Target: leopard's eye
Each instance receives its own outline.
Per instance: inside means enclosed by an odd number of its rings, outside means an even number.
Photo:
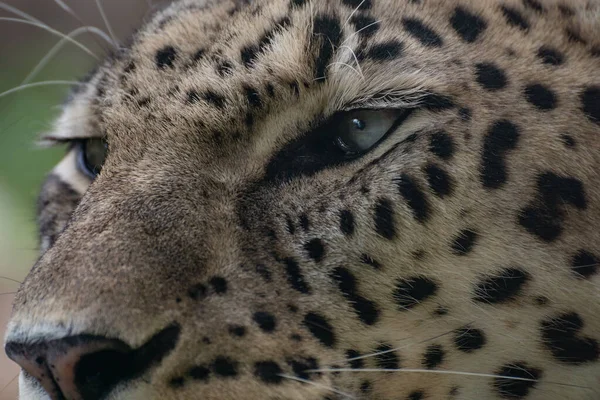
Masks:
[[[405,110],[391,109],[376,110],[368,109],[358,109],[339,113],[333,117],[329,125],[335,127],[336,133],[334,137],[334,141],[337,147],[341,150],[349,157],[358,156],[368,151],[383,139],[386,135],[389,132],[405,119],[409,111]]]
[[[98,175],[102,168],[107,154],[108,148],[106,140],[99,138],[90,138],[78,141],[76,145],[78,154],[78,166],[81,171],[88,176],[93,179]]]

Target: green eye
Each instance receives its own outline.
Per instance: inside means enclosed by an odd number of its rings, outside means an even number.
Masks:
[[[105,139],[97,138],[91,138],[78,141],[77,143],[78,159],[78,166],[81,171],[88,176],[93,179],[99,174],[105,161],[108,149],[108,145]]]
[[[336,146],[349,156],[354,156],[359,155],[371,149],[385,137],[387,133],[400,124],[409,114],[410,110],[386,109],[379,110],[365,109],[360,109],[340,113],[334,117],[333,126],[335,126],[336,132],[334,139]]]

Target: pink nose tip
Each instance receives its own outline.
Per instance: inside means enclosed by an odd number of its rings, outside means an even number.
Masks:
[[[79,335],[61,339],[29,344],[11,342],[7,343],[5,348],[7,355],[40,383],[53,400],[84,400],[101,398],[105,394],[116,384],[127,377],[128,373],[131,369],[133,360],[131,348],[121,341],[90,335]]]

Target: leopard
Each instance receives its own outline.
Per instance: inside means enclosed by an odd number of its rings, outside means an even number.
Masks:
[[[591,0],[177,0],[157,12],[73,89],[45,142],[67,145],[66,155],[48,175],[37,203],[41,255],[17,293],[5,341],[6,354],[20,366],[20,400],[162,399],[361,400],[593,400],[600,396],[600,2]]]

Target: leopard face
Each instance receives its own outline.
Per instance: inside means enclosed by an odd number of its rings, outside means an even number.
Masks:
[[[600,233],[600,5],[597,1],[509,0],[277,0],[235,1],[181,0],[160,12],[121,50],[106,60],[73,94],[48,141],[71,143],[67,155],[48,177],[40,195],[39,217],[42,254],[18,293],[6,341],[7,354],[23,367],[20,382],[22,400],[49,399],[374,399],[597,399],[600,395]]]

